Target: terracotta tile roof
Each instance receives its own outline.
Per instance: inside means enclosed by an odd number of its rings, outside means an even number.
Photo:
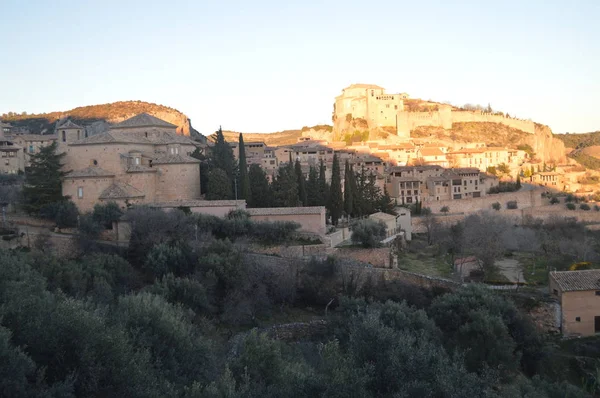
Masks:
[[[37,134],[20,134],[18,135],[12,135],[10,136],[12,140],[19,141],[17,140],[26,141],[49,141],[56,140],[58,139],[58,135],[54,134],[43,134],[45,135]]]
[[[182,144],[197,145],[194,141],[187,137],[170,132],[160,132],[157,138],[150,134],[147,138],[150,142],[158,144],[170,144],[177,143]]]
[[[125,143],[152,144],[147,138],[139,136],[135,134],[129,134],[116,131],[109,131],[89,136],[89,137],[76,141],[69,145],[85,145],[94,144],[117,143]]]
[[[420,152],[420,156],[445,156],[444,152],[438,147],[425,147],[421,149],[420,148],[419,154]]]
[[[484,149],[478,148],[464,148],[462,149],[450,152],[450,154],[461,154],[480,153],[484,153],[485,151]]]
[[[133,173],[152,172],[157,172],[157,169],[142,165],[131,165],[131,166],[127,168],[126,172],[129,173]]]
[[[114,173],[110,172],[98,167],[91,166],[87,168],[79,170],[75,170],[68,173],[64,178],[74,178],[95,177],[107,177],[114,176]]]
[[[94,144],[117,143],[124,143],[147,144],[155,145],[178,144],[196,145],[193,141],[187,137],[168,132],[159,132],[157,137],[150,134],[147,138],[144,134],[115,130],[111,130],[102,133],[96,134],[74,142],[68,145],[85,145]]]
[[[396,220],[397,216],[396,216],[381,212],[379,212],[369,215],[369,218],[373,218],[379,220],[388,221],[392,220]]]
[[[70,119],[68,120],[59,126],[57,126],[57,129],[83,129],[83,127],[73,122]]]
[[[481,171],[477,168],[452,168],[451,171],[457,174],[479,174],[480,172]]]
[[[379,89],[383,89],[383,87],[376,85],[369,84],[365,84],[355,83],[357,84],[352,84],[348,87],[345,89],[360,88],[365,88],[370,89],[368,88]]]
[[[145,195],[140,191],[136,188],[128,184],[120,182],[115,182],[101,193],[99,197],[101,199],[116,199],[135,198],[144,197]]]
[[[292,207],[270,208],[252,208],[245,210],[252,215],[271,215],[292,214],[296,215],[311,214],[320,214],[325,212],[325,207],[321,206],[314,206],[310,207]]]
[[[175,164],[196,163],[200,163],[200,160],[191,157],[186,155],[178,154],[176,155],[167,155],[155,158],[152,162],[152,164]]]
[[[550,272],[550,276],[557,284],[563,292],[571,291],[594,290],[600,290],[600,270],[584,270],[580,271],[556,271]]]
[[[110,127],[112,129],[126,128],[143,127],[154,127],[173,128],[178,127],[163,120],[153,116],[146,113],[142,113],[135,116],[125,120]]]

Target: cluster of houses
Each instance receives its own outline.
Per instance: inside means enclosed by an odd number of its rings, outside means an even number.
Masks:
[[[107,132],[88,136],[87,129],[68,120],[58,125],[52,134],[29,134],[15,133],[11,125],[3,124],[0,140],[0,173],[11,174],[23,172],[30,162],[30,156],[38,152],[41,147],[55,141],[67,155],[65,168],[71,171],[65,184],[68,194],[81,200],[80,206],[87,208],[96,200],[110,196],[129,203],[199,199],[200,194],[196,176],[197,161],[189,156],[196,148],[210,150],[206,145],[176,134],[176,126],[147,114],[142,114],[112,126]],[[334,153],[338,158],[342,167],[347,161],[357,173],[362,170],[375,176],[381,190],[385,188],[398,205],[420,202],[455,200],[485,196],[489,189],[498,185],[498,178],[486,172],[488,168],[503,165],[515,175],[528,160],[527,152],[520,150],[487,146],[482,143],[470,143],[451,147],[416,139],[406,142],[391,143],[384,140],[352,143],[323,141],[304,136],[292,145],[270,146],[262,142],[245,142],[245,152],[248,165],[258,164],[272,180],[281,164],[298,160],[306,176],[311,167],[318,167],[323,161],[327,177],[330,181]],[[531,178],[532,182],[561,190],[565,187],[559,172],[537,172]],[[235,157],[239,158],[238,142],[230,142]],[[95,182],[94,187],[81,186],[86,177],[85,186]],[[181,181],[180,187],[175,187],[175,181]],[[97,180],[104,178],[103,184]]]

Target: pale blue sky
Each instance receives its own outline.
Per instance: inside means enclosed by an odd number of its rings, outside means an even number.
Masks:
[[[531,0],[475,1],[467,0],[291,1],[260,0],[134,1],[0,0],[0,114],[10,111],[45,112],[70,109],[77,106],[125,100],[142,100],[171,106],[189,115],[195,128],[208,135],[221,125],[226,129],[247,132],[269,132],[331,122],[332,102],[345,86],[357,82],[379,84],[391,92],[408,92],[411,96],[460,104],[479,103],[551,126],[555,133],[600,130],[600,0]]]

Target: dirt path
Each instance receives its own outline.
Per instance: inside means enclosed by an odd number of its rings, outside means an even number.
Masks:
[[[514,282],[523,282],[525,281],[520,264],[517,260],[513,259],[504,259],[495,261],[495,265],[498,269],[509,281]]]

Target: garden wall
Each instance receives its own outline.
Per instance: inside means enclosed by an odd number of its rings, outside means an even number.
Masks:
[[[489,194],[480,198],[470,198],[453,200],[435,201],[424,202],[422,207],[429,207],[433,213],[441,213],[440,210],[447,205],[451,213],[472,213],[484,210],[491,210],[494,203],[499,202],[502,209],[506,209],[507,202],[512,201],[516,201],[519,209],[535,206],[540,206],[544,203],[541,197],[543,190],[533,189],[532,190],[494,194]]]

